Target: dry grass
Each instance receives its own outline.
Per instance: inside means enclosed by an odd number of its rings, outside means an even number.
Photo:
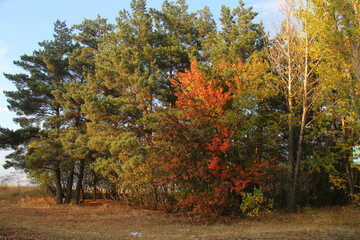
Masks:
[[[110,201],[104,201],[88,202],[80,206],[57,206],[50,202],[46,201],[34,192],[23,189],[28,194],[32,192],[35,196],[27,197],[20,192],[16,199],[6,200],[2,196],[12,196],[0,190],[0,230],[0,239],[82,239],[86,240],[97,239],[200,239],[204,240],[227,239],[349,239],[360,239],[360,211],[349,208],[338,207],[309,211],[299,214],[286,214],[276,213],[269,217],[253,219],[236,218],[226,223],[220,223],[209,225],[192,224],[185,218],[153,211],[136,210],[122,206]],[[141,236],[131,236],[132,232],[140,232]]]
[[[10,204],[17,204],[23,202],[29,201],[31,199],[37,199],[46,197],[46,196],[42,190],[36,187],[27,187],[19,186],[21,187],[7,186],[0,186],[0,206],[6,206]]]

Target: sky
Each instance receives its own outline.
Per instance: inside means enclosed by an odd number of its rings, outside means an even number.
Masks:
[[[47,40],[52,40],[54,22],[57,20],[66,21],[68,26],[81,23],[85,19],[94,19],[99,15],[107,19],[112,24],[118,15],[119,10],[125,9],[130,10],[130,4],[131,0],[103,0],[99,1],[91,0],[64,0],[60,1],[50,0],[0,0],[0,126],[11,129],[16,129],[19,127],[11,121],[16,115],[8,110],[6,98],[2,91],[11,91],[16,90],[14,85],[3,76],[3,73],[16,74],[24,71],[13,64],[13,60],[19,60],[20,56],[24,54],[31,55],[33,51],[39,49],[38,43]],[[253,10],[259,13],[256,22],[263,21],[265,25],[266,29],[270,29],[275,15],[277,11],[277,6],[278,0],[243,0],[246,8],[252,6]],[[213,14],[216,21],[220,15],[221,6],[225,5],[232,8],[238,6],[238,0],[225,0],[221,1],[217,0],[197,1],[188,0],[189,12],[195,12],[208,6]],[[5,156],[10,152],[0,150],[0,178],[14,172],[14,169],[5,170],[2,166],[5,162]],[[147,4],[148,8],[161,9],[162,0],[147,0]]]

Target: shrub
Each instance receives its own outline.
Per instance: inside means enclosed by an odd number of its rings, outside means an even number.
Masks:
[[[360,209],[360,193],[355,193],[357,194],[352,194],[350,195],[352,202],[353,207],[358,208]]]
[[[273,209],[273,204],[274,206],[273,200],[271,199],[266,198],[263,193],[260,189],[255,188],[253,192],[254,193],[243,193],[242,196],[242,202],[240,206],[240,208],[241,212],[248,216],[254,217],[263,215],[267,215],[271,213]]]

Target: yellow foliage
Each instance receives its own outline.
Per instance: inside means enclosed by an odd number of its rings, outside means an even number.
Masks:
[[[346,189],[346,181],[338,176],[332,175],[332,173],[329,177],[330,184],[331,182],[333,186],[338,189]]]
[[[271,214],[274,207],[274,203],[272,199],[270,199],[266,198],[261,190],[255,188],[253,192],[254,193],[244,193],[242,194],[243,200],[241,205],[240,206],[240,210],[247,216],[254,217],[263,215],[267,215]]]

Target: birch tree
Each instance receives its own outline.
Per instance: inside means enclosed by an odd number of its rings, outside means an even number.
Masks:
[[[314,49],[316,38],[311,33],[306,19],[301,15],[301,11],[307,8],[307,0],[301,3],[291,0],[285,0],[281,9],[284,19],[282,23],[280,33],[273,39],[269,43],[269,55],[275,71],[281,78],[279,89],[285,97],[288,110],[288,122],[287,173],[286,190],[287,194],[286,201],[286,210],[294,213],[296,205],[296,194],[300,171],[301,162],[304,157],[303,149],[305,138],[306,128],[311,121],[309,114],[312,110],[317,99],[321,91],[319,82],[314,74],[314,70],[320,62],[323,57]]]

